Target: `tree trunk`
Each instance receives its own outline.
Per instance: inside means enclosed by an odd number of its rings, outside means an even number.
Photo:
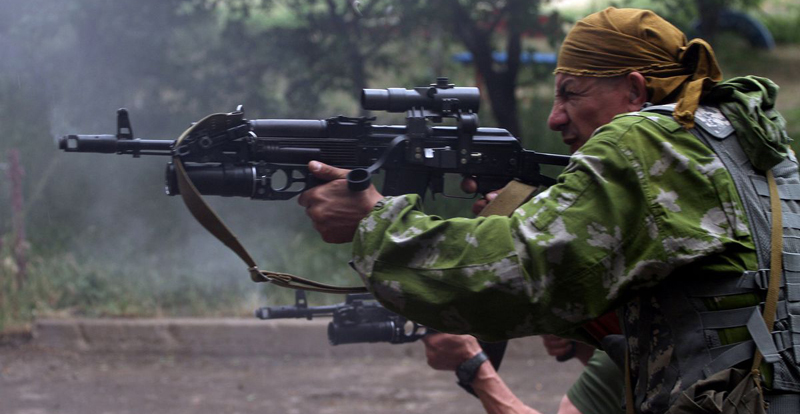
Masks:
[[[454,11],[454,26],[459,37],[470,51],[476,66],[484,81],[492,111],[500,127],[506,129],[513,135],[518,137],[520,132],[515,91],[521,45],[520,33],[510,26],[507,42],[508,59],[505,66],[496,65],[492,56],[493,48],[491,44],[492,30],[480,29],[469,15],[457,1],[452,1],[451,6]]]

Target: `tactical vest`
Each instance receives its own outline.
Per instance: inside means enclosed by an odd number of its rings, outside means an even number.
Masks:
[[[701,106],[695,114],[696,127],[690,131],[714,151],[731,175],[744,206],[755,245],[759,268],[744,272],[740,277],[715,277],[711,275],[690,275],[672,274],[665,282],[632,303],[638,312],[638,321],[632,325],[624,315],[621,319],[627,341],[639,341],[635,348],[621,337],[605,339],[603,343],[611,356],[625,346],[641,350],[638,355],[631,354],[633,370],[634,405],[638,411],[664,412],[688,386],[717,372],[740,364],[748,370],[756,348],[764,355],[766,370],[762,369],[768,389],[765,398],[770,403],[769,414],[800,413],[800,249],[800,178],[797,161],[793,154],[773,168],[783,209],[784,245],[784,268],[774,332],[768,332],[761,313],[769,279],[770,235],[769,191],[764,173],[755,170],[741,147],[731,124],[717,108]],[[704,303],[715,298],[750,293],[752,306],[712,311]],[[632,115],[645,116],[648,111],[671,115],[675,105],[650,106]],[[723,333],[737,330],[750,340],[725,344]],[[661,349],[657,343],[661,339],[672,342]]]

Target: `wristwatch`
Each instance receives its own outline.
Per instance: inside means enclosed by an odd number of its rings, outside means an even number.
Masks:
[[[482,351],[459,365],[456,370],[457,384],[469,393],[477,397],[471,385],[477,374],[478,370],[483,363],[488,360],[488,356]]]

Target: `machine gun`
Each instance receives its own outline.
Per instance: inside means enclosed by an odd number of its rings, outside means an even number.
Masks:
[[[295,306],[262,307],[255,311],[256,317],[263,320],[276,319],[303,318],[310,320],[316,317],[333,317],[327,328],[328,341],[331,345],[386,342],[393,344],[400,344],[413,342],[434,331],[386,309],[370,294],[347,294],[345,302],[333,305],[308,307],[305,291],[297,290],[295,294]],[[496,370],[499,369],[507,345],[506,341],[493,343],[478,341]],[[469,392],[473,393],[470,387],[459,384]]]
[[[385,195],[444,193],[444,174],[455,173],[475,177],[480,194],[500,188],[513,179],[534,185],[551,185],[555,180],[540,173],[540,164],[567,165],[568,156],[541,153],[523,149],[518,140],[504,129],[478,127],[479,91],[473,87],[456,87],[445,78],[439,78],[435,84],[410,90],[399,88],[362,90],[361,101],[363,109],[406,113],[406,125],[374,125],[375,118],[339,116],[322,120],[274,119],[245,119],[242,107],[233,112],[209,116],[191,128],[179,140],[155,140],[134,138],[128,113],[124,108],[117,111],[117,133],[113,135],[66,135],[59,139],[59,148],[67,152],[114,153],[136,157],[156,155],[173,157],[166,170],[166,194],[180,194],[175,160],[180,160],[189,178],[200,194],[240,197],[263,200],[287,200],[320,183],[308,170],[307,163],[312,160],[352,170],[348,177],[348,187],[355,191],[366,189],[370,184],[372,175],[379,170],[385,171],[381,192]],[[431,126],[442,122],[445,117],[454,119],[457,126]]]
[[[414,342],[428,333],[428,329],[386,309],[376,301],[371,294],[346,294],[345,302],[333,305],[313,307],[308,307],[305,291],[298,289],[295,293],[295,305],[291,306],[264,307],[257,309],[255,313],[256,317],[263,320],[274,319],[304,318],[310,320],[316,317],[332,317],[327,330],[328,339],[331,345],[336,345],[354,343],[368,343],[385,342],[396,344]]]
[[[154,140],[135,138],[128,113],[125,109],[118,110],[116,135],[65,135],[59,141],[59,148],[67,152],[112,153],[135,156],[171,156],[166,169],[166,194],[181,194],[192,212],[204,226],[245,261],[254,281],[269,281],[282,286],[332,292],[365,292],[364,288],[338,288],[284,274],[260,271],[251,257],[222,223],[201,220],[215,215],[201,200],[199,194],[270,200],[287,200],[320,183],[308,169],[307,162],[315,160],[351,171],[347,177],[349,189],[357,192],[368,188],[374,173],[384,170],[384,181],[381,191],[384,195],[419,194],[444,194],[444,176],[450,172],[475,177],[480,194],[497,189],[514,179],[533,185],[552,185],[555,180],[540,173],[540,164],[566,165],[570,157],[525,150],[517,139],[504,129],[479,127],[477,114],[480,102],[479,89],[472,87],[456,87],[446,78],[438,78],[435,84],[415,88],[363,89],[360,102],[364,109],[406,113],[406,125],[375,125],[375,118],[339,116],[322,120],[282,119],[246,119],[242,107],[233,112],[210,115],[194,124],[176,140]],[[394,338],[389,341],[417,340],[416,334],[401,336],[405,322],[373,302],[348,295],[348,301],[336,308],[315,309],[296,305],[296,310],[283,309],[284,313],[311,316],[318,310],[332,314],[339,325],[332,340],[344,344],[349,334],[361,341],[372,337],[353,327],[352,320],[384,326],[376,338]],[[455,126],[440,125],[445,118],[455,120]],[[281,308],[264,308],[267,316]]]
[[[233,112],[210,115],[193,125],[178,140],[153,140],[134,138],[128,113],[124,108],[117,111],[117,130],[115,135],[66,135],[59,140],[59,148],[67,152],[114,153],[136,157],[153,155],[172,157],[166,168],[166,194],[181,194],[195,217],[213,215],[197,213],[197,202],[189,203],[184,188],[200,194],[268,200],[287,200],[321,183],[308,171],[307,163],[313,160],[351,170],[347,179],[350,190],[360,191],[369,187],[372,175],[380,170],[384,172],[382,195],[444,193],[444,175],[452,173],[475,177],[479,194],[498,189],[515,179],[530,185],[552,185],[556,180],[541,174],[540,164],[567,166],[569,156],[541,153],[524,149],[516,138],[504,129],[479,127],[477,114],[480,101],[479,90],[473,87],[456,87],[446,78],[439,78],[433,85],[415,88],[363,89],[360,102],[364,109],[406,113],[406,125],[375,125],[375,118],[339,116],[322,120],[272,119],[246,119],[241,105]],[[256,315],[263,319],[305,317],[332,315],[328,331],[330,343],[379,342],[401,343],[415,341],[424,335],[427,329],[385,309],[368,295],[348,295],[343,304],[310,308],[299,292],[294,306],[260,308]],[[254,281],[270,281],[283,286],[332,292],[364,292],[364,288],[338,288],[300,279],[290,275],[259,271],[251,257],[230,234],[218,235],[221,222],[210,225],[200,222],[245,261]],[[500,354],[493,359],[497,367],[506,343],[483,345],[488,354]],[[455,126],[440,126],[445,118],[455,120]]]

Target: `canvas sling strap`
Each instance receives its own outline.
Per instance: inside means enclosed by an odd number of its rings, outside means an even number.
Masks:
[[[783,222],[781,205],[778,190],[772,169],[767,172],[767,177],[769,189],[772,216],[771,221],[771,256],[770,260],[771,266],[767,294],[765,302],[763,316],[769,333],[773,330],[776,315],[777,305],[779,295],[780,279],[783,272]],[[761,388],[759,371],[763,356],[757,347],[752,367],[753,377],[758,387]]]
[[[764,307],[763,318],[769,332],[771,332],[774,326],[780,287],[780,278],[783,271],[782,253],[783,249],[783,223],[781,203],[773,172],[769,169],[767,176],[770,198],[771,214],[771,241],[770,274]],[[630,361],[629,354],[626,347],[625,360],[625,386],[626,414],[635,414],[633,392],[630,371]],[[756,348],[751,371],[755,383],[762,395],[760,379],[760,368],[763,357],[760,351]]]
[[[197,221],[207,230],[244,261],[247,266],[251,279],[255,282],[268,282],[278,286],[287,288],[338,294],[359,293],[364,293],[368,290],[362,286],[337,286],[323,283],[286,273],[269,271],[259,269],[254,259],[234,234],[210,206],[205,201],[189,177],[180,158],[176,155],[173,159],[179,190],[185,204]],[[497,215],[510,215],[520,205],[532,197],[538,188],[517,181],[513,179],[496,198],[481,212],[480,216]],[[183,133],[176,142],[175,147],[195,130],[209,123],[214,122],[214,118],[225,116],[225,114],[212,114],[198,122]]]

